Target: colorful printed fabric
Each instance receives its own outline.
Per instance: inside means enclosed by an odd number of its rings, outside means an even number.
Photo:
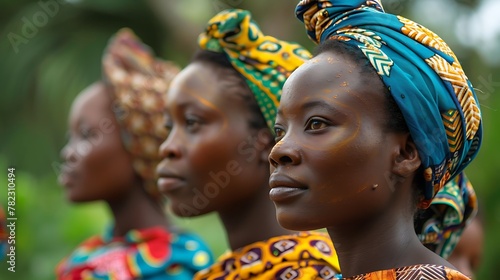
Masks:
[[[218,262],[208,269],[200,272],[196,274],[194,279],[198,280],[257,279],[264,280],[285,279],[289,280],[298,279],[337,279],[340,270],[337,256],[328,235],[315,232],[305,232],[295,235],[281,236],[272,238],[268,240],[251,244],[235,251],[226,254],[219,258]]]
[[[97,279],[120,280],[143,279],[192,279],[196,272],[209,266],[213,261],[207,246],[195,235],[185,233],[173,234],[160,227],[130,231],[123,237],[113,238],[111,229],[104,237],[96,236],[89,239],[83,243],[67,258],[60,263],[56,269],[57,279]]]
[[[269,127],[274,131],[274,124],[283,84],[292,72],[311,57],[310,53],[298,44],[282,41],[270,36],[265,36],[256,23],[252,20],[251,13],[245,10],[231,9],[220,12],[209,21],[206,30],[199,37],[199,44],[202,49],[226,54],[233,66],[245,79],[256,99]]]
[[[476,194],[470,182],[464,173],[461,173],[443,187],[437,194],[433,200],[430,208],[426,209],[422,216],[416,219],[416,229],[420,239],[424,245],[444,258],[448,258],[456,246],[465,227],[472,219],[476,215],[478,207]]]
[[[170,82],[179,71],[178,67],[169,62],[154,58],[152,51],[137,38],[130,29],[122,29],[111,39],[103,58],[103,79],[110,87],[113,100],[113,110],[121,128],[122,140],[126,148],[133,155],[133,164],[135,171],[145,180],[145,189],[157,199],[161,197],[157,189],[155,169],[160,160],[158,153],[159,147],[167,136],[167,132],[164,127],[163,112],[165,105],[165,95],[168,89]]]
[[[8,236],[6,218],[4,210],[1,204],[0,205],[0,260],[4,259],[7,253],[8,243]]]
[[[457,271],[443,266],[433,265],[417,265],[415,266],[410,266],[387,270],[373,272],[343,279],[348,280],[469,280],[471,279]]]
[[[403,17],[385,13],[379,0],[302,0],[296,8],[297,17],[304,22],[309,36],[316,44],[331,39],[344,41],[349,44],[354,44],[362,51],[380,76],[401,110],[417,147],[425,170],[424,175],[426,182],[424,193],[425,199],[419,207],[425,208],[429,207],[431,199],[446,183],[462,171],[476,155],[480,146],[482,135],[481,116],[477,98],[472,86],[453,52],[443,40],[431,31],[420,25]]]

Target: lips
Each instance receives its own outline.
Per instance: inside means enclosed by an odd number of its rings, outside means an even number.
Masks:
[[[285,202],[290,201],[296,199],[307,192],[308,188],[305,185],[294,179],[285,175],[275,173],[271,175],[269,183],[271,189],[269,193],[270,198],[275,202]]]
[[[74,180],[76,176],[76,173],[74,169],[70,168],[67,164],[63,164],[61,167],[61,169],[58,179],[59,184],[65,187],[70,187],[73,183]]]
[[[164,193],[168,193],[178,189],[182,187],[185,183],[185,179],[182,177],[172,172],[160,171],[158,174],[159,178],[157,182],[158,187],[160,191]]]

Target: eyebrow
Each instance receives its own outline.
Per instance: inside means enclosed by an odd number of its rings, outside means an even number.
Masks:
[[[320,107],[336,113],[339,112],[327,102],[323,100],[313,100],[305,103],[301,106],[301,108],[303,111],[311,109],[318,107]]]
[[[302,105],[300,109],[303,111],[305,111],[318,108],[319,107],[323,109],[325,109],[335,115],[341,115],[345,116],[345,114],[341,112],[334,107],[328,102],[323,100],[312,100],[302,104]],[[284,114],[282,108],[278,108],[277,114],[280,115]]]

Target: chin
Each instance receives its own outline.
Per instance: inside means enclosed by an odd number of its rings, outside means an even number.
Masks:
[[[277,214],[276,212],[277,219],[280,225],[284,228],[289,230],[298,231],[305,231],[321,229],[326,226],[322,225],[314,222],[317,220],[317,217],[310,217],[306,215],[302,212],[296,213],[293,211],[282,209],[277,208]]]
[[[94,201],[93,199],[89,199],[77,194],[74,194],[70,192],[68,192],[66,196],[67,200],[71,202],[72,203],[82,203]]]
[[[170,200],[170,209],[173,213],[175,215],[179,217],[195,217],[203,215],[208,213],[211,212],[208,208],[209,207],[199,207],[195,206],[190,203],[178,202]]]

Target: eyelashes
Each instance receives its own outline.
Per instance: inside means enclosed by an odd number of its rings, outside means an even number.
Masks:
[[[332,126],[332,122],[320,117],[312,117],[305,123],[304,130],[306,132],[316,133],[320,133],[325,129],[331,126]],[[281,124],[277,123],[276,122],[274,129],[275,137],[275,141],[276,143],[280,141],[286,134],[286,131]]]
[[[330,124],[329,122],[323,119],[319,118],[312,118],[306,123],[305,130],[308,131],[315,131],[323,129],[329,126]]]
[[[201,119],[197,117],[189,116],[185,116],[182,120],[182,121],[181,125],[185,127],[187,131],[192,132],[194,132],[198,130],[203,123]],[[164,126],[168,133],[170,133],[174,127],[175,126],[173,121],[167,119],[164,124]]]

